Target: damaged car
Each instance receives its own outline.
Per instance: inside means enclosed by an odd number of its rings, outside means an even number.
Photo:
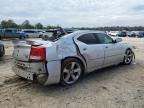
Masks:
[[[91,72],[95,70],[122,63],[126,65],[128,65],[132,63],[134,55],[134,52],[133,47],[127,44],[119,43],[123,40],[120,38],[112,39],[112,38],[103,32],[86,30],[81,30],[83,31],[76,31],[72,33],[71,33],[50,41],[49,40],[37,39],[30,40],[19,42],[14,43],[14,49],[13,53],[14,61],[12,68],[15,73],[19,76],[29,80],[35,80],[41,84],[46,85],[60,83],[63,85],[72,85],[78,81],[83,75]]]

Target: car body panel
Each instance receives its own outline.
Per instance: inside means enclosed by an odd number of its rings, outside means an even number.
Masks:
[[[46,85],[55,84],[60,82],[61,70],[61,60],[56,60],[58,61],[51,61],[46,64],[48,73],[48,78],[44,85]]]
[[[105,57],[104,62],[104,66],[107,66],[112,65],[118,62],[119,60],[120,62],[123,58],[122,53],[123,48],[122,50],[122,45],[118,43],[113,43],[111,44],[104,44],[104,53]]]

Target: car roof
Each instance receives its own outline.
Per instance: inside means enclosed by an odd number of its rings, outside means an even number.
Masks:
[[[74,32],[83,33],[104,33],[104,31],[91,30],[78,30]]]
[[[71,37],[71,39],[76,36],[88,33],[106,33],[104,31],[100,31],[92,30],[79,30],[77,31],[76,31],[72,33],[65,35],[60,38],[65,39],[63,38],[68,39],[70,39]]]

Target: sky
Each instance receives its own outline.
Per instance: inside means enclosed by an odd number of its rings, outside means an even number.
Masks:
[[[40,22],[44,25],[59,25],[63,27],[90,27],[111,26],[144,26],[144,0],[0,0],[0,21],[4,20],[13,19],[16,23],[21,24],[24,20],[28,20],[33,24]]]

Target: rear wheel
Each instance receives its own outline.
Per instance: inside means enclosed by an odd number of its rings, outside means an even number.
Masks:
[[[79,60],[72,58],[65,60],[62,64],[61,80],[61,84],[66,86],[67,85],[71,85],[75,83],[79,80],[81,76],[83,71],[83,65],[82,64]]]
[[[133,53],[131,49],[127,49],[125,53],[124,60],[123,59],[123,64],[127,65],[131,64],[131,63],[133,59],[134,54]]]

